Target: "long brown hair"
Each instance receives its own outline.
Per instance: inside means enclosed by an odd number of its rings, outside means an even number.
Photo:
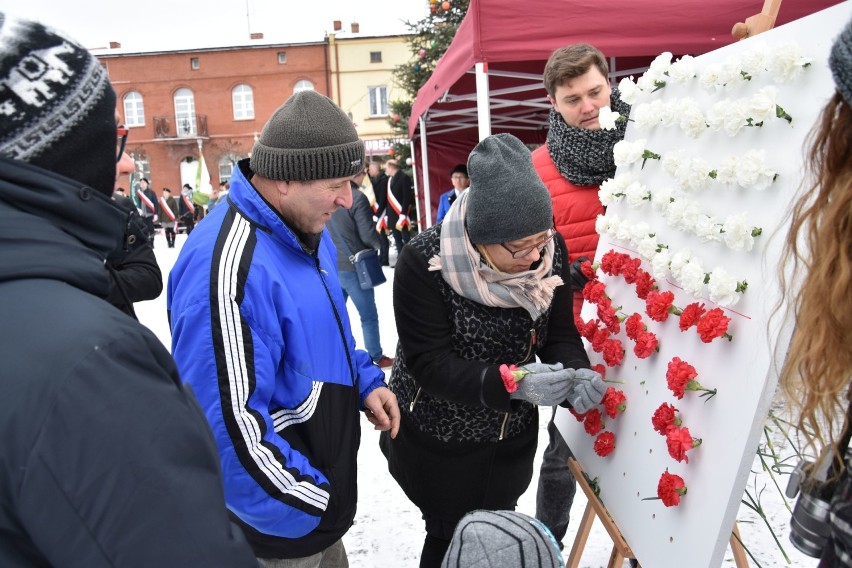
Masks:
[[[852,368],[852,143],[852,109],[837,91],[824,108],[818,121],[808,138],[807,179],[813,180],[794,204],[790,229],[785,242],[781,273],[781,290],[795,319],[796,327],[780,377],[781,384],[792,406],[801,410],[794,421],[806,443],[805,447],[817,453],[837,442],[846,426]]]

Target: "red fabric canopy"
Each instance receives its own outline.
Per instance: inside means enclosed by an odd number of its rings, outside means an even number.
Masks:
[[[611,71],[616,75],[639,75],[652,59],[663,52],[699,55],[732,43],[731,30],[734,24],[761,12],[763,0],[556,0],[471,0],[468,12],[455,37],[429,80],[418,92],[409,121],[409,132],[415,143],[415,163],[422,164],[419,121],[422,115],[425,119],[431,200],[434,208],[440,193],[451,188],[449,174],[454,164],[466,162],[468,153],[478,141],[476,84],[473,70],[476,63],[487,63],[492,133],[509,132],[529,143],[542,143],[545,139],[549,106],[541,80],[541,74],[546,61],[555,48],[585,41],[598,47],[611,61]],[[776,22],[779,26],[836,4],[842,0],[783,0]],[[417,176],[422,195],[422,170],[418,167]],[[421,223],[425,220],[421,203]]]

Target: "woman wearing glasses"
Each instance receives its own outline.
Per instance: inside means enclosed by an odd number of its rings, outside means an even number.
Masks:
[[[402,424],[396,440],[382,434],[380,442],[392,475],[423,514],[427,533],[419,566],[440,566],[456,524],[467,512],[477,509],[513,509],[530,482],[538,432],[538,405],[568,404],[583,413],[600,401],[606,389],[599,375],[592,370],[572,318],[572,292],[568,283],[568,255],[562,237],[554,231],[550,195],[533,169],[529,150],[515,137],[504,133],[486,138],[472,151],[468,163],[471,184],[440,224],[416,236],[401,252],[395,272],[394,305],[399,343],[389,385],[400,401]],[[513,365],[531,372],[518,382],[500,366]]]

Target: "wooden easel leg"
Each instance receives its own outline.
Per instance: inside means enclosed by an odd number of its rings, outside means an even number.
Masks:
[[[622,568],[625,557],[621,553],[617,545],[614,545],[611,554],[608,565],[608,568]]]
[[[736,568],[748,568],[749,566],[747,555],[741,541],[738,525],[735,520],[730,543],[735,562]]]
[[[587,503],[582,519],[578,527],[578,531],[573,544],[566,567],[567,568],[578,568],[581,556],[588,538],[596,516],[594,509],[590,503]]]

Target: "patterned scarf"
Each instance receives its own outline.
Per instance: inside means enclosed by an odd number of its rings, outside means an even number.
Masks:
[[[511,274],[495,270],[482,261],[480,253],[470,241],[466,231],[464,221],[466,213],[468,192],[464,191],[459,197],[444,218],[440,238],[440,254],[430,258],[429,271],[440,270],[443,278],[455,292],[465,298],[487,306],[510,308],[522,307],[527,310],[534,322],[551,304],[555,288],[563,283],[562,277],[551,274],[555,245],[552,239],[546,246],[537,267],[525,272]]]
[[[547,146],[552,160],[563,177],[576,186],[597,186],[607,179],[613,177],[616,169],[613,156],[613,146],[624,138],[627,120],[617,122],[615,130],[593,130],[570,126],[565,123],[562,117],[555,109],[551,108],[549,119],[550,128],[547,138]],[[625,117],[629,116],[630,106],[621,101],[617,88],[613,88],[611,96],[611,109]]]

